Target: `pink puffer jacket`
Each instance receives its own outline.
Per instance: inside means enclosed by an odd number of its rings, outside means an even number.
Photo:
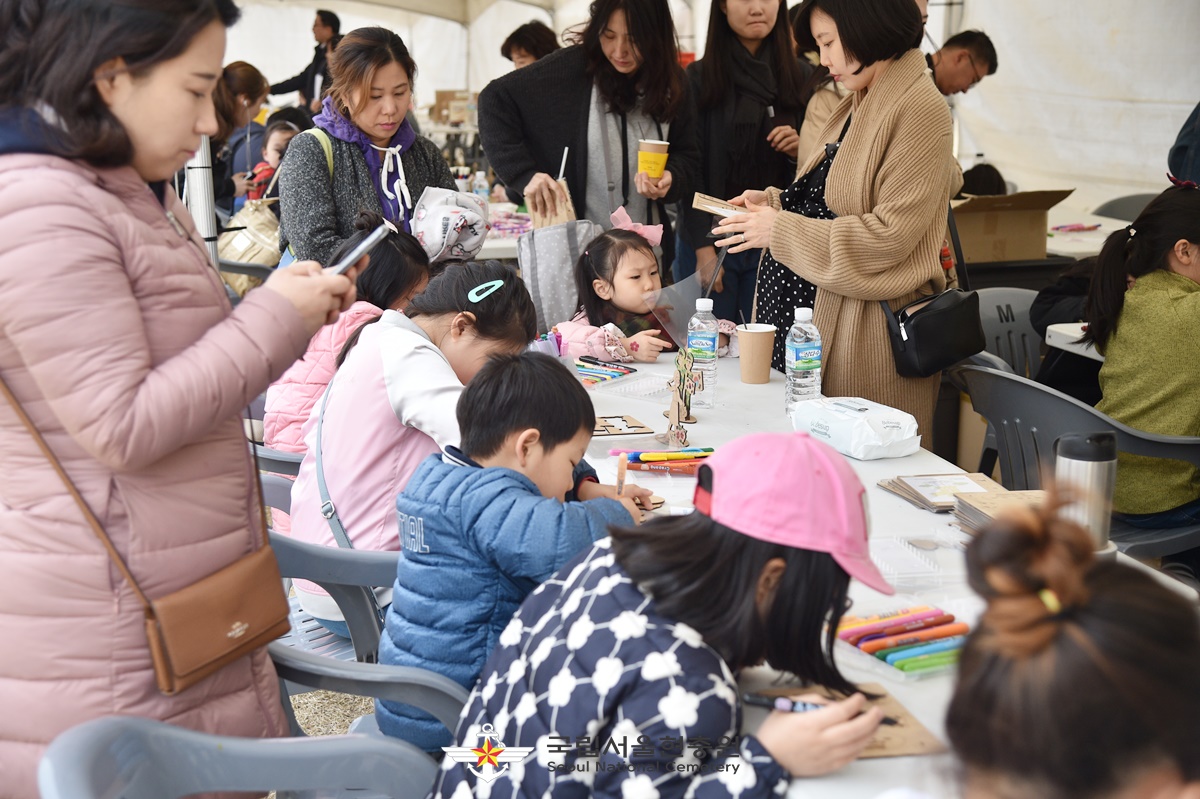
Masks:
[[[169,188],[164,208],[132,168],[99,169],[47,155],[0,155],[0,372],[38,426],[148,595],[154,599],[184,587],[244,556],[262,534],[251,459],[239,419],[243,408],[304,351],[310,337],[293,305],[272,290],[255,290],[233,311],[185,210]],[[7,403],[0,400],[0,629],[0,797],[36,799],[35,766],[47,742],[65,729],[101,715],[124,714],[155,718],[186,727],[237,736],[272,736],[285,732],[275,674],[264,650],[244,658],[173,698],[157,692],[139,604],[57,477]]]
[[[380,316],[383,310],[370,303],[358,300],[334,322],[320,329],[312,339],[302,359],[297,361],[267,390],[264,421],[264,445],[284,452],[305,453],[304,437],[301,429],[336,371],[336,359],[348,339],[362,324]]]

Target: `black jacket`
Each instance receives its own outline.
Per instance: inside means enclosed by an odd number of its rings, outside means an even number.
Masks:
[[[588,159],[587,130],[592,84],[586,74],[586,59],[582,46],[573,46],[555,52],[526,67],[491,81],[480,94],[478,104],[480,136],[487,159],[516,201],[535,173],[558,174],[564,146],[570,148],[565,177],[578,217],[587,219],[586,206]],[[670,144],[668,169],[672,174],[672,186],[664,202],[690,201],[700,169],[696,130],[695,100],[684,82],[685,96],[678,117],[671,121],[668,137]]]
[[[326,54],[326,46],[319,44],[315,47],[313,61],[299,74],[282,82],[271,85],[269,91],[273,95],[283,94],[295,91],[299,91],[304,98],[306,105],[317,98],[315,82],[318,75],[322,76],[322,93],[329,88],[331,81]],[[340,37],[335,37],[333,41],[335,49]]]

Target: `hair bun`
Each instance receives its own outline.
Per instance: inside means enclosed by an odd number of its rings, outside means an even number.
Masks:
[[[384,223],[384,218],[381,214],[368,210],[360,211],[354,223],[355,229],[361,231],[368,231],[373,230]]]
[[[1094,546],[1091,538],[1081,526],[1058,515],[1064,498],[1051,489],[1044,505],[1038,508],[1021,508],[1003,514],[981,531],[968,548],[966,558],[970,585],[989,603],[980,624],[981,638],[1006,657],[1028,657],[1041,651],[1057,634],[1063,614],[1086,603],[1085,575],[1094,563]]]

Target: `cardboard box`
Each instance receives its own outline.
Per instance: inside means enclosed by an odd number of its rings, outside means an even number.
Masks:
[[[474,123],[473,114],[477,101],[478,94],[464,90],[437,90],[436,98],[430,112],[430,118],[434,124]]]
[[[1048,210],[1071,194],[1072,189],[1022,192],[1004,196],[986,196],[974,197],[954,203],[954,217],[963,249],[964,258],[967,263],[1046,259],[1047,254]]]

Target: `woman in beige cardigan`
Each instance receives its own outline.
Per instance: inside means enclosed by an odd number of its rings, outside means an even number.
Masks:
[[[817,287],[814,318],[823,338],[823,393],[828,396],[858,396],[899,408],[916,416],[928,447],[939,377],[905,378],[897,376],[880,299],[897,309],[920,296],[942,292],[956,278],[941,267],[939,255],[946,232],[947,205],[954,186],[951,119],[946,103],[930,79],[922,53],[916,49],[922,22],[913,0],[805,0],[796,32],[811,31],[812,41],[800,42],[801,49],[818,48],[824,65],[853,93],[843,100],[821,132],[820,142],[835,142],[850,119],[842,144],[829,170],[824,199],[835,219],[816,219],[782,210],[779,188],[747,192],[731,201],[749,212],[729,217],[715,230],[732,252],[767,246],[777,261]],[[804,176],[826,157],[826,149],[816,148],[798,170]]]

